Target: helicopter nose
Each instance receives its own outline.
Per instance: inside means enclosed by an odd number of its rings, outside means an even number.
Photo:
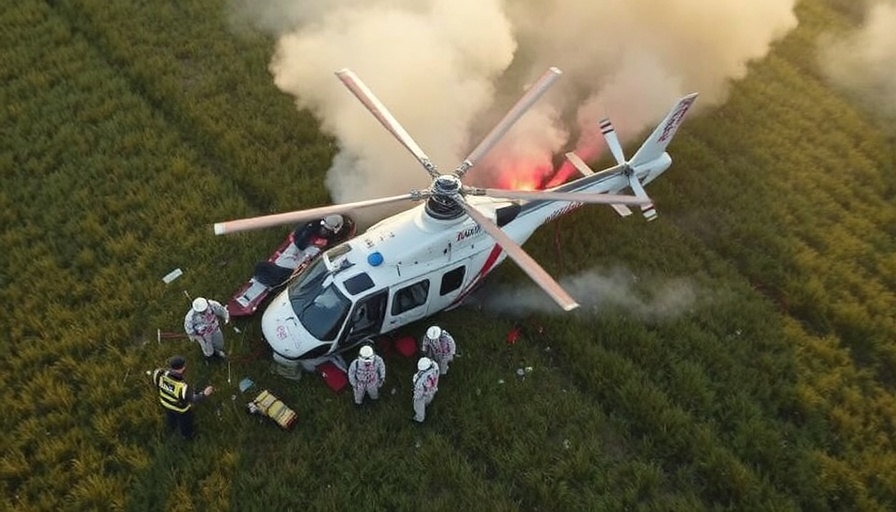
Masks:
[[[287,358],[298,358],[303,352],[300,347],[300,331],[298,320],[288,299],[288,295],[284,292],[277,296],[264,312],[261,323],[263,336],[275,352]]]

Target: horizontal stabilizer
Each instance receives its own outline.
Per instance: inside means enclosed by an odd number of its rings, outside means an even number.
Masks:
[[[632,214],[632,210],[625,205],[619,204],[613,204],[612,207],[621,217],[626,217]]]

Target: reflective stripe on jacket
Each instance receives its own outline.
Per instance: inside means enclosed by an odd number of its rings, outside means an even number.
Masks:
[[[162,406],[173,411],[180,412],[185,412],[190,409],[191,403],[188,397],[188,386],[179,375],[173,374],[166,370],[157,369],[154,373],[154,382],[159,392],[159,400]]]

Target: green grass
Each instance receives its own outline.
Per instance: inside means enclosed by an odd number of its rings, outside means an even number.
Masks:
[[[803,0],[797,8],[802,23],[733,87],[727,104],[688,120],[672,147],[673,169],[651,187],[661,219],[619,218],[608,208],[585,208],[538,232],[525,247],[556,276],[623,268],[638,278],[632,290],[646,299],[664,284],[684,282],[697,298],[679,315],[644,317],[618,304],[563,316],[498,317],[470,306],[437,317],[457,337],[463,357],[451,368],[422,428],[409,422],[412,361],[391,355],[382,401],[357,412],[346,393],[333,394],[316,375],[292,383],[274,374],[256,321],[238,321],[244,333],[226,332],[232,356],[232,384],[225,366],[203,366],[196,347],[183,340],[155,340],[156,329],[179,331],[187,303],[182,291],[225,299],[284,235],[280,229],[219,239],[209,227],[216,220],[320,204],[328,200],[322,181],[335,149],[310,116],[274,87],[266,70],[274,42],[228,26],[224,2],[195,0],[173,3],[22,0],[0,10],[0,305],[0,383],[6,391],[0,429],[0,510],[409,510],[423,505],[434,510],[888,510],[896,500],[896,322],[894,136],[846,96],[828,87],[814,63],[814,42],[819,33],[851,27],[857,13],[844,1]],[[163,419],[144,371],[160,365],[175,351],[189,355],[191,383],[216,385],[218,392],[196,410],[200,438],[188,445],[162,433]],[[291,432],[243,410],[251,396],[235,388],[245,375],[274,392],[300,415]],[[488,289],[531,286],[519,269],[509,263],[490,279]],[[504,337],[517,321],[526,327],[519,343],[507,345]],[[160,278],[177,266],[186,274],[169,287]],[[417,324],[401,332],[418,337],[427,325]],[[534,369],[521,380],[514,372],[527,365]]]

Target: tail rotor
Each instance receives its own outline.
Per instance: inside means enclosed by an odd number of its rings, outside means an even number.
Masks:
[[[657,214],[654,205],[647,194],[630,161],[625,158],[624,152],[615,129],[612,123],[607,117],[600,121],[600,128],[602,133],[617,164],[623,166],[623,170],[629,182],[629,186],[636,197],[645,201],[640,207],[643,215],[649,221],[656,220]]]
[[[680,99],[630,160],[626,158],[614,126],[608,118],[602,119],[599,124],[603,136],[621,172],[626,178],[634,197],[640,200],[642,214],[650,222],[658,217],[655,208],[643,186],[667,169],[672,160],[665,151],[689,109],[696,99],[698,93],[692,93]],[[565,156],[582,175],[590,175],[594,173],[582,159],[574,153],[570,152]],[[622,216],[631,215],[631,210],[624,204],[612,204],[613,208]]]

